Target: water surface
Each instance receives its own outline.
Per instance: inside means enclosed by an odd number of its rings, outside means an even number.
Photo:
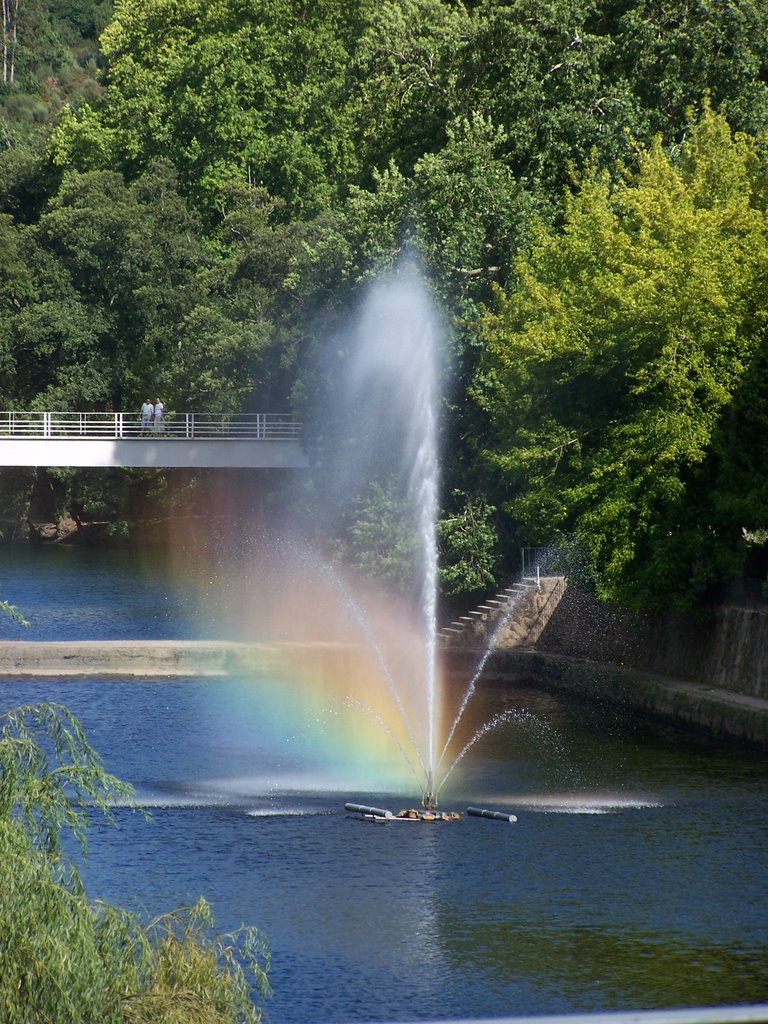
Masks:
[[[670,728],[644,726],[628,713],[573,703],[533,688],[480,685],[467,723],[469,730],[505,710],[510,720],[475,746],[441,793],[441,806],[464,811],[469,803],[508,810],[519,817],[515,824],[463,817],[457,824],[375,825],[346,815],[344,801],[360,799],[396,809],[416,802],[416,793],[359,786],[343,733],[334,732],[334,713],[294,699],[290,681],[265,678],[237,680],[32,680],[0,682],[0,711],[33,700],[60,700],[79,715],[110,771],[133,783],[152,820],[118,807],[118,828],[95,824],[84,874],[90,894],[155,914],[206,895],[223,930],[252,923],[266,932],[273,954],[271,1018],[276,1024],[417,1020],[644,1009],[768,1001],[768,769],[764,758],[736,747],[718,747]],[[8,599],[46,620],[31,638],[92,638],[106,599],[111,617],[100,626],[107,638],[200,635],[188,589],[147,592],[146,581],[164,574],[101,557],[57,555],[21,572],[5,563]]]

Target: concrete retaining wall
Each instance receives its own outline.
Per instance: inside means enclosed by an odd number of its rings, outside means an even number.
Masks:
[[[30,677],[69,678],[141,678],[218,677],[265,674],[295,678],[311,663],[313,676],[338,678],[339,673],[356,674],[356,648],[335,644],[294,645],[188,641],[40,642],[0,641],[0,680]],[[648,713],[704,729],[713,735],[743,741],[768,750],[768,699],[689,680],[677,680],[616,665],[607,665],[554,653],[506,648],[494,651],[486,666],[486,676],[502,679],[517,679],[584,697],[626,704]],[[455,651],[448,655],[457,671],[476,668],[477,651]]]
[[[709,608],[700,620],[671,613],[634,615],[607,608],[590,595],[568,588],[537,644],[537,650],[545,653],[587,659],[591,662],[628,668],[716,687],[732,692],[768,699],[768,611],[736,607]]]
[[[719,738],[737,741],[768,750],[768,700],[701,684],[563,656],[528,651],[500,650],[492,654],[486,667],[486,677],[507,680],[513,678],[594,701],[598,700],[635,708],[646,714],[700,730]]]

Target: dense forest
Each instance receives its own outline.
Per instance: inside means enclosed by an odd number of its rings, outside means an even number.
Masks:
[[[321,334],[342,317],[373,275],[415,250],[449,324],[453,382],[444,412],[443,548],[446,591],[481,593],[511,571],[519,546],[556,543],[602,597],[638,607],[695,603],[710,585],[748,571],[764,576],[768,497],[768,219],[768,6],[761,0],[211,0],[3,0],[3,76],[0,85],[0,409],[137,409],[149,387],[177,409],[305,411],[315,381],[312,355]],[[0,516],[11,534],[35,495],[46,489],[58,510],[132,529],[136,494],[158,485],[142,472],[1,471]],[[357,514],[378,522],[388,482],[376,481]]]

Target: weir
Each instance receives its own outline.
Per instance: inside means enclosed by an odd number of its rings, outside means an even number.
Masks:
[[[155,679],[222,678],[273,675],[288,682],[302,660],[323,661],[330,672],[345,672],[355,651],[349,644],[309,643],[243,643],[224,641],[157,640],[117,641],[0,641],[0,682],[31,678]],[[594,664],[588,666],[542,652],[508,648],[491,656],[485,670],[488,681],[522,682],[544,690],[562,691],[602,703],[611,700],[636,709],[639,713],[695,727],[726,739],[741,741],[768,751],[768,700],[713,687]],[[456,672],[462,679],[474,661],[474,652],[453,649],[442,653],[448,675]],[[434,802],[434,778],[427,776],[423,799]]]

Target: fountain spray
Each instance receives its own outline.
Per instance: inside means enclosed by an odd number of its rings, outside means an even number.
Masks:
[[[396,703],[415,748],[414,760],[423,767],[425,784],[422,802],[434,804],[434,779],[438,749],[436,730],[438,716],[436,656],[437,652],[437,594],[438,562],[437,527],[439,486],[438,430],[440,362],[439,319],[417,266],[407,261],[370,288],[350,336],[349,355],[343,380],[350,419],[341,467],[342,478],[333,484],[334,493],[354,495],[376,478],[389,481],[402,498],[415,542],[413,564],[414,621],[418,621],[421,648],[419,678],[413,680],[413,704]]]
[[[323,475],[316,488],[325,509],[343,523],[355,505],[382,517],[380,532],[375,521],[367,521],[363,536],[373,540],[371,566],[411,589],[405,607],[409,620],[388,648],[380,642],[365,610],[336,572],[325,568],[372,650],[393,705],[382,713],[374,701],[350,696],[349,701],[372,717],[389,736],[420,787],[423,820],[447,820],[451,815],[434,814],[440,791],[462,757],[488,730],[482,727],[449,765],[446,761],[452,741],[496,638],[495,633],[473,676],[446,739],[437,733],[440,722],[437,611],[438,580],[439,444],[442,362],[440,319],[416,265],[404,261],[395,271],[372,284],[348,329],[334,338],[332,382],[338,393],[319,432],[331,459],[319,463]],[[391,518],[401,532],[397,542],[391,538]],[[374,487],[380,488],[375,501],[365,504]],[[486,728],[500,724],[507,718],[497,717]],[[366,808],[374,817],[381,817],[376,808]],[[354,809],[366,811],[365,805],[352,804]],[[408,820],[420,816],[411,808]],[[507,626],[506,615],[497,630]],[[390,554],[391,563],[380,565]]]
[[[415,261],[404,260],[388,275],[372,283],[348,328],[333,338],[333,367],[329,377],[339,397],[328,403],[329,420],[324,420],[321,432],[332,438],[337,423],[336,442],[325,440],[330,457],[323,465],[323,478],[318,487],[326,512],[337,517],[330,527],[349,518],[349,508],[366,501],[373,485],[380,485],[396,515],[403,515],[404,547],[413,541],[406,558],[410,579],[397,581],[410,587],[408,607],[416,643],[412,645],[414,664],[406,679],[386,663],[381,645],[373,643],[408,742],[410,762],[421,768],[420,785],[424,804],[434,805],[441,742],[437,734],[440,713],[437,671],[437,619],[439,468],[438,448],[441,365],[441,321]]]

